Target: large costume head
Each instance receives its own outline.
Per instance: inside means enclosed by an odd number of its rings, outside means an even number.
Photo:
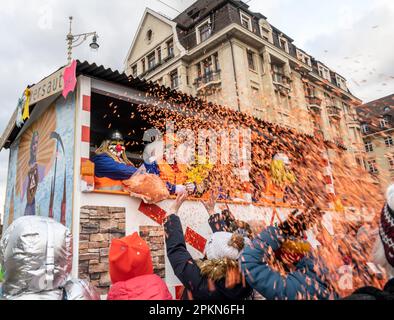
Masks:
[[[272,161],[271,164],[271,175],[272,179],[275,184],[276,185],[280,187],[284,187],[289,184],[295,183],[296,179],[294,174],[291,168],[291,164],[290,159],[286,155],[282,153],[279,153],[274,156]]]
[[[127,164],[131,164],[126,155],[126,151],[125,144],[123,136],[120,132],[116,130],[116,131],[112,132],[108,138],[108,139],[104,140],[102,144],[98,150],[96,150],[96,155],[106,154],[115,160],[115,161],[120,162]]]
[[[69,229],[54,220],[44,217],[30,216],[17,219],[9,226],[0,242],[0,262],[5,270],[2,297],[11,300],[62,300],[64,296],[69,300],[100,300],[95,290],[89,283],[76,279],[71,279],[72,259],[72,237]]]

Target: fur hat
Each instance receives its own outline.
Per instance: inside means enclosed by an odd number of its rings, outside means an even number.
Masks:
[[[374,261],[378,264],[385,268],[390,278],[394,278],[394,185],[391,185],[388,189],[386,195],[387,199],[387,203],[383,209],[379,226],[379,233],[380,237],[378,239],[374,249]]]
[[[239,258],[241,251],[244,247],[246,243],[249,239],[244,238],[238,234],[231,233],[225,232],[215,232],[211,237],[207,243],[205,250],[206,255],[208,260],[213,260],[227,258],[232,260],[236,260]]]

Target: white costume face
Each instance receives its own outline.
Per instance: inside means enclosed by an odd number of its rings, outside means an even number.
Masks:
[[[291,167],[291,162],[289,158],[286,154],[280,153],[279,153],[274,156],[273,160],[278,161],[283,161],[284,164],[286,169],[290,169]]]

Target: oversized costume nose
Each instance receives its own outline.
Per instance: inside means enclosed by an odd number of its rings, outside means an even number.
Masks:
[[[116,151],[118,152],[122,152],[123,150],[123,146],[119,144],[116,146]]]

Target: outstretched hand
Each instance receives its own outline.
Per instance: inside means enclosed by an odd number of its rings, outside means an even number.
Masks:
[[[170,212],[168,213],[169,215],[174,214],[178,214],[180,208],[183,204],[187,198],[188,196],[188,194],[186,193],[183,193],[179,194],[174,202],[173,206],[171,208]]]
[[[218,196],[218,194],[212,191],[210,193],[210,199],[209,197],[208,201],[202,201],[202,203],[206,209],[209,215],[211,216],[215,214],[215,207]]]

